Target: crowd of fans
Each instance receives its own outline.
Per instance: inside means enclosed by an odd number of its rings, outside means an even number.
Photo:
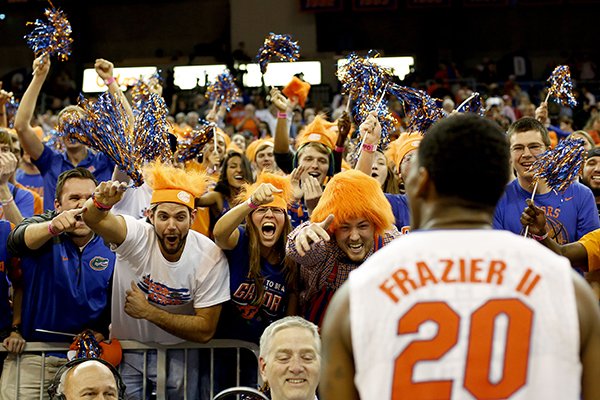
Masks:
[[[348,97],[337,94],[328,102],[285,96],[278,88],[245,90],[241,101],[228,110],[213,108],[200,89],[190,92],[177,91],[168,81],[155,83],[152,90],[168,100],[172,152],[199,132],[203,119],[216,123],[216,139],[208,141],[197,159],[184,164],[151,164],[145,170],[146,183],[135,189],[111,158],[73,140],[57,138],[53,131],[84,116],[72,103],[75,85],[64,72],[56,76],[52,85],[43,86],[51,67],[50,59],[34,60],[32,82],[12,93],[21,97],[16,115],[8,115],[9,89],[0,92],[0,334],[8,353],[2,372],[0,400],[39,395],[41,368],[45,369],[46,384],[67,360],[63,354],[22,354],[26,342],[67,342],[88,332],[98,343],[132,340],[170,345],[186,341],[207,342],[214,338],[241,339],[259,344],[264,333],[285,348],[285,340],[266,327],[287,316],[298,315],[320,326],[332,296],[354,270],[379,249],[411,230],[405,181],[424,132],[407,132],[407,119],[401,101],[389,99],[395,123],[388,148],[381,148],[381,125],[373,114],[357,127],[347,111]],[[521,234],[531,224],[530,236],[566,257],[594,284],[600,261],[595,233],[600,227],[600,150],[600,120],[595,95],[582,86],[577,88],[578,107],[573,109],[542,101],[546,92],[526,90],[512,77],[501,85],[483,79],[484,118],[494,121],[508,134],[514,180],[508,184],[494,215],[494,228]],[[560,195],[543,183],[535,187],[530,167],[538,155],[570,136],[583,138],[588,154],[581,178]],[[200,351],[169,351],[167,387],[172,398],[206,398],[207,367]],[[453,64],[443,65],[423,89],[439,100],[448,114],[478,89],[460,82],[461,75]],[[120,370],[130,398],[141,398],[144,377],[156,382],[156,353],[123,352]],[[297,384],[313,398],[320,361],[318,340],[308,355],[289,350],[299,370],[311,372]],[[261,355],[259,368],[273,399],[285,399],[286,386],[277,382],[280,356]],[[127,118],[134,118],[129,101],[114,78],[112,62],[98,59],[94,67],[113,95],[128,107]],[[226,352],[218,353],[214,385],[222,389],[233,383],[228,366],[236,359]],[[243,382],[255,385],[257,367],[254,361],[241,359]],[[475,184],[467,171],[447,185]],[[537,195],[529,210],[530,219],[521,215],[533,190]],[[287,330],[304,328],[317,337],[312,325],[298,324]],[[357,131],[361,140],[351,140]]]

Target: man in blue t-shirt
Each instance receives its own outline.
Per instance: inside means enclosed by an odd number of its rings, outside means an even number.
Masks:
[[[46,57],[39,57],[33,63],[33,78],[22,99],[15,118],[15,128],[24,151],[30,155],[33,162],[40,172],[44,181],[44,210],[54,210],[54,197],[56,190],[56,180],[61,173],[76,167],[86,168],[95,176],[98,181],[107,181],[111,179],[115,163],[104,154],[91,152],[85,145],[73,140],[65,140],[65,154],[57,153],[41,141],[30,124],[38,96],[50,68],[50,60]],[[133,116],[130,106],[122,94],[113,76],[113,64],[105,60],[97,60],[95,67],[100,78],[104,79],[111,93],[120,100],[126,110],[128,117],[133,121]],[[82,108],[75,106],[69,106],[59,113],[59,124],[66,115],[78,115],[83,119]]]
[[[530,168],[538,157],[550,147],[550,140],[546,128],[534,118],[525,117],[512,124],[508,131],[512,167],[516,174],[516,179],[509,183],[495,210],[493,225],[495,229],[502,229],[511,231],[517,234],[522,234],[523,227],[520,221],[521,214],[527,206],[525,200],[531,197],[535,188],[535,194],[534,201],[537,206],[544,210],[547,221],[547,231],[552,239],[560,244],[564,244],[576,241],[589,232],[600,228],[600,222],[593,195],[589,188],[577,182],[572,183],[563,194],[555,193],[542,178],[535,187],[534,175]]]
[[[21,335],[27,341],[62,342],[67,346],[74,336],[91,329],[98,342],[108,337],[110,285],[114,267],[115,255],[104,243],[101,237],[95,235],[82,220],[83,204],[93,193],[97,183],[91,172],[83,168],[76,168],[60,174],[57,183],[57,198],[54,210],[26,219],[14,229],[8,238],[7,246],[11,253],[21,257],[22,285],[24,294],[21,311]],[[21,357],[20,364],[19,393],[24,398],[39,398],[40,392],[41,356],[29,354]],[[16,398],[17,358],[9,354],[4,364],[0,388],[3,398]],[[55,374],[57,369],[67,361],[65,354],[47,353],[44,363],[45,387]],[[56,333],[48,333],[39,330],[52,331]]]

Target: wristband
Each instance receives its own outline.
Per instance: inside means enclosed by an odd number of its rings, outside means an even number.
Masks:
[[[541,236],[533,234],[532,232],[531,237],[537,241],[541,241],[545,240],[548,236],[548,231],[543,235]]]
[[[5,200],[0,200],[0,205],[4,206],[3,207],[9,204],[14,201],[14,198],[11,196],[9,199]]]
[[[363,143],[362,147],[362,151],[363,150],[369,153],[373,153],[375,151],[376,147],[377,146],[373,144]]]
[[[277,116],[278,119],[287,119],[287,113],[285,112],[278,111]]]
[[[247,202],[247,205],[253,210],[257,209],[259,206],[252,202],[252,197],[250,197]]]
[[[111,77],[105,80],[105,84],[108,86],[117,80],[115,79],[117,78]]]
[[[11,328],[11,332],[15,332],[20,334],[21,329],[21,325],[19,324],[13,324]]]
[[[94,205],[98,210],[103,211],[109,211],[112,207],[113,206],[109,206],[100,202],[96,199],[95,193],[93,194],[92,195],[92,200]]]
[[[52,223],[51,220],[48,226],[48,230],[49,234],[53,237],[59,236],[60,234],[60,232],[55,231],[53,227],[52,228]]]
[[[336,144],[335,149],[335,151],[339,153],[343,153],[345,149],[345,147],[343,146],[337,146]]]

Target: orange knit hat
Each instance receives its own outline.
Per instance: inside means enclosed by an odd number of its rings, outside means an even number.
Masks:
[[[257,153],[267,147],[274,147],[274,143],[272,139],[259,139],[252,142],[247,146],[245,154],[250,162],[254,162],[256,157]]]
[[[402,132],[399,138],[391,142],[390,143],[388,148],[385,153],[386,157],[393,162],[398,169],[400,165],[405,156],[412,150],[418,149],[418,148],[423,137],[420,133],[412,133]]]
[[[381,235],[385,231],[391,229],[395,221],[391,206],[387,200],[377,180],[359,171],[351,169],[334,175],[327,185],[318,203],[311,216],[311,222],[323,222],[329,214],[333,214],[335,218],[329,227],[330,232],[335,231],[340,224],[346,221],[359,218],[365,218],[374,225],[376,234]]]
[[[207,177],[205,173],[188,169],[187,170],[158,162],[149,164],[144,169],[144,179],[153,190],[151,204],[167,202],[182,204],[194,210],[195,198],[200,197],[205,191],[207,184]]]
[[[298,150],[304,145],[311,143],[320,143],[326,146],[331,151],[334,149],[336,140],[335,135],[337,134],[330,129],[334,124],[328,121],[321,115],[317,115],[311,123],[302,130],[296,139]]]
[[[282,93],[289,99],[297,98],[299,105],[304,108],[307,97],[311,86],[309,83],[302,80],[294,76],[288,85],[283,88]]]
[[[269,183],[283,191],[280,193],[274,193],[274,200],[270,203],[262,205],[261,207],[274,207],[286,210],[292,198],[292,190],[289,177],[274,174],[267,172],[262,172],[258,177],[255,183],[244,185],[240,193],[239,198],[240,202],[247,201],[260,185],[264,183]]]

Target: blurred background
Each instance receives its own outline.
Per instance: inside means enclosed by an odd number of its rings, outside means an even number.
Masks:
[[[351,51],[364,55],[372,48],[385,57],[402,57],[396,71],[405,84],[426,89],[436,97],[443,98],[465,85],[487,97],[508,95],[515,101],[511,88],[517,86],[533,100],[539,100],[539,92],[553,68],[561,63],[569,65],[578,90],[600,95],[598,28],[600,1],[590,0],[171,0],[167,1],[115,0],[55,0],[54,5],[65,11],[72,25],[74,42],[71,56],[67,62],[53,61],[51,75],[45,87],[42,108],[57,110],[68,104],[73,104],[84,87],[84,70],[92,67],[96,58],[106,58],[119,67],[158,67],[165,81],[164,97],[173,112],[202,108],[195,96],[202,94],[206,79],[211,77],[210,66],[215,66],[218,74],[224,66],[228,66],[245,86],[246,99],[266,91],[247,64],[251,63],[268,32],[291,34],[301,47],[301,61],[312,61],[320,77],[312,82],[309,104],[318,109],[328,106],[339,88],[335,75],[336,63]],[[18,99],[28,84],[33,56],[23,37],[29,30],[25,23],[42,17],[48,2],[39,0],[1,0],[0,5],[0,77],[5,89],[13,92]],[[285,70],[283,79],[287,81],[296,72]],[[184,66],[202,67],[185,72]]]

